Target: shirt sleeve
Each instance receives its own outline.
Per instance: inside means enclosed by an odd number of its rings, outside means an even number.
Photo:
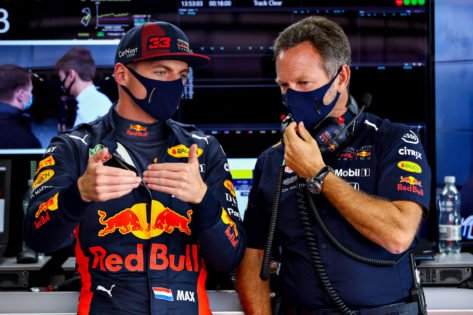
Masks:
[[[392,201],[403,200],[414,201],[421,205],[427,213],[429,206],[431,182],[431,170],[428,164],[424,150],[418,134],[405,126],[397,128],[389,128],[380,139],[381,146],[380,161],[377,171],[379,173],[378,190],[380,196],[385,197]]]

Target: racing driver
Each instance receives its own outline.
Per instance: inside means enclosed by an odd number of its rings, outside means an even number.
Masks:
[[[234,189],[225,154],[217,140],[192,126],[179,123],[171,119],[179,105],[190,66],[198,66],[208,62],[210,58],[191,52],[187,35],[174,25],[164,22],[150,22],[134,27],[125,34],[118,45],[115,57],[114,78],[118,86],[119,99],[106,115],[88,124],[81,124],[70,131],[54,137],[38,165],[24,227],[27,244],[35,250],[48,253],[69,245],[75,241],[75,253],[82,284],[77,314],[211,314],[205,284],[208,266],[220,272],[231,272],[242,259],[246,242],[236,202]]]

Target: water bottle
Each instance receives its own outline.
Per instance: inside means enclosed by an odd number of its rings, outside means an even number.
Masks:
[[[461,227],[460,202],[461,202],[460,194],[455,185],[455,176],[445,176],[444,180],[445,184],[438,198],[439,224],[439,254],[459,254],[461,249],[461,242],[462,238]]]

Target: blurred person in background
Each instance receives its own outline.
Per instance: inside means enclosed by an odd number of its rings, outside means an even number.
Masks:
[[[29,115],[25,113],[31,106],[33,102],[33,87],[30,73],[26,70],[16,65],[0,65],[0,136],[0,148],[18,149],[23,148],[41,148],[40,142],[32,132]]]
[[[101,117],[107,113],[111,107],[112,103],[108,97],[97,89],[93,82],[96,71],[96,66],[94,60],[90,51],[81,47],[73,47],[62,56],[56,63],[56,68],[61,84],[63,90],[66,96],[71,95],[77,100],[77,111],[74,126],[83,123],[87,123],[95,120]],[[64,125],[57,126],[59,130],[64,129]]]

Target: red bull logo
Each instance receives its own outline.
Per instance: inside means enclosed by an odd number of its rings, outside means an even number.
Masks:
[[[421,196],[425,195],[424,194],[421,181],[418,180],[412,176],[401,176],[400,179],[400,183],[397,184],[397,190],[400,191],[405,191],[415,193]],[[410,186],[405,186],[404,184],[408,184]]]
[[[106,212],[102,210],[98,210],[99,219],[99,223],[104,226],[97,234],[102,237],[117,231],[124,235],[131,233],[136,237],[142,239],[149,239],[160,235],[165,232],[170,234],[176,230],[191,236],[191,230],[189,226],[191,221],[192,209],[187,210],[187,217],[180,214],[161,204],[160,202],[153,200],[151,206],[151,225],[148,221],[146,213],[146,203],[136,204],[129,208],[123,210],[108,218]]]
[[[422,173],[422,169],[420,165],[414,162],[408,161],[399,161],[397,165],[399,168],[408,172],[418,173]]]
[[[415,185],[421,187],[422,187],[422,182],[416,179],[415,177],[411,176],[400,176],[400,183],[406,183],[410,185]]]
[[[49,212],[46,212],[45,215],[39,217],[38,220],[34,221],[34,225],[35,229],[39,229],[40,228],[51,219],[50,218]]]
[[[225,180],[223,184],[224,184],[224,186],[228,191],[229,189],[230,194],[234,197],[236,197],[236,193],[234,187],[234,186],[231,180]]]
[[[58,194],[60,193],[56,193],[56,194],[45,202],[40,204],[37,211],[36,210],[35,216],[36,220],[34,221],[34,225],[35,229],[39,229],[40,228],[51,219],[49,212],[50,211],[54,211],[58,209]]]
[[[139,124],[134,124],[136,125],[131,124],[129,129],[132,130],[136,131],[143,132],[147,131],[147,127],[143,126]]]
[[[237,227],[235,223],[230,216],[225,210],[223,207],[221,217],[223,223],[227,225],[228,225],[228,227],[225,232],[226,235],[233,247],[236,247],[238,243],[238,239],[237,238],[239,233]]]
[[[193,211],[191,209],[187,211],[187,218],[173,211],[166,207],[157,217],[153,226],[153,229],[163,230],[167,233],[171,234],[177,228],[179,231],[189,235],[192,233],[189,227],[189,223],[191,222],[191,216]]]
[[[32,185],[32,189],[34,189],[39,186],[53,178],[55,173],[54,170],[45,170],[36,175],[36,178]]]
[[[127,129],[127,134],[133,136],[143,137],[147,137],[149,134],[147,131],[147,127],[143,126],[139,124],[130,124],[130,126],[128,130]]]
[[[189,148],[182,144],[180,144],[178,145],[167,149],[167,153],[171,156],[178,158],[188,158],[189,156]],[[199,148],[197,150],[197,157],[198,157],[203,154],[203,149]]]
[[[367,157],[371,156],[371,152],[369,151],[365,151],[363,150],[356,153],[357,158],[358,157]]]
[[[39,162],[38,167],[35,174],[37,174],[42,168],[55,165],[55,161],[52,155],[49,155],[49,156]]]
[[[118,229],[121,234],[127,234],[133,231],[145,231],[142,226],[139,217],[129,208],[128,208],[105,220],[106,214],[104,211],[98,210],[99,219],[99,223],[105,226],[103,229],[98,232],[98,236],[102,237],[114,232]]]
[[[41,203],[38,208],[38,209],[35,214],[35,218],[39,218],[40,215],[44,212],[49,211],[47,210],[54,211],[58,209],[58,194],[60,193],[56,193],[56,194],[45,202]]]
[[[114,252],[110,253],[104,248],[100,246],[89,247],[89,251],[93,256],[91,268],[109,272],[118,272],[125,270],[132,272],[142,272],[146,270],[164,270],[169,269],[177,271],[199,272],[201,267],[199,259],[197,244],[186,244],[185,253],[169,253],[168,245],[152,243],[149,253],[149,259],[146,259],[148,265],[145,269],[145,264],[143,244],[136,244],[136,252],[123,256]]]

